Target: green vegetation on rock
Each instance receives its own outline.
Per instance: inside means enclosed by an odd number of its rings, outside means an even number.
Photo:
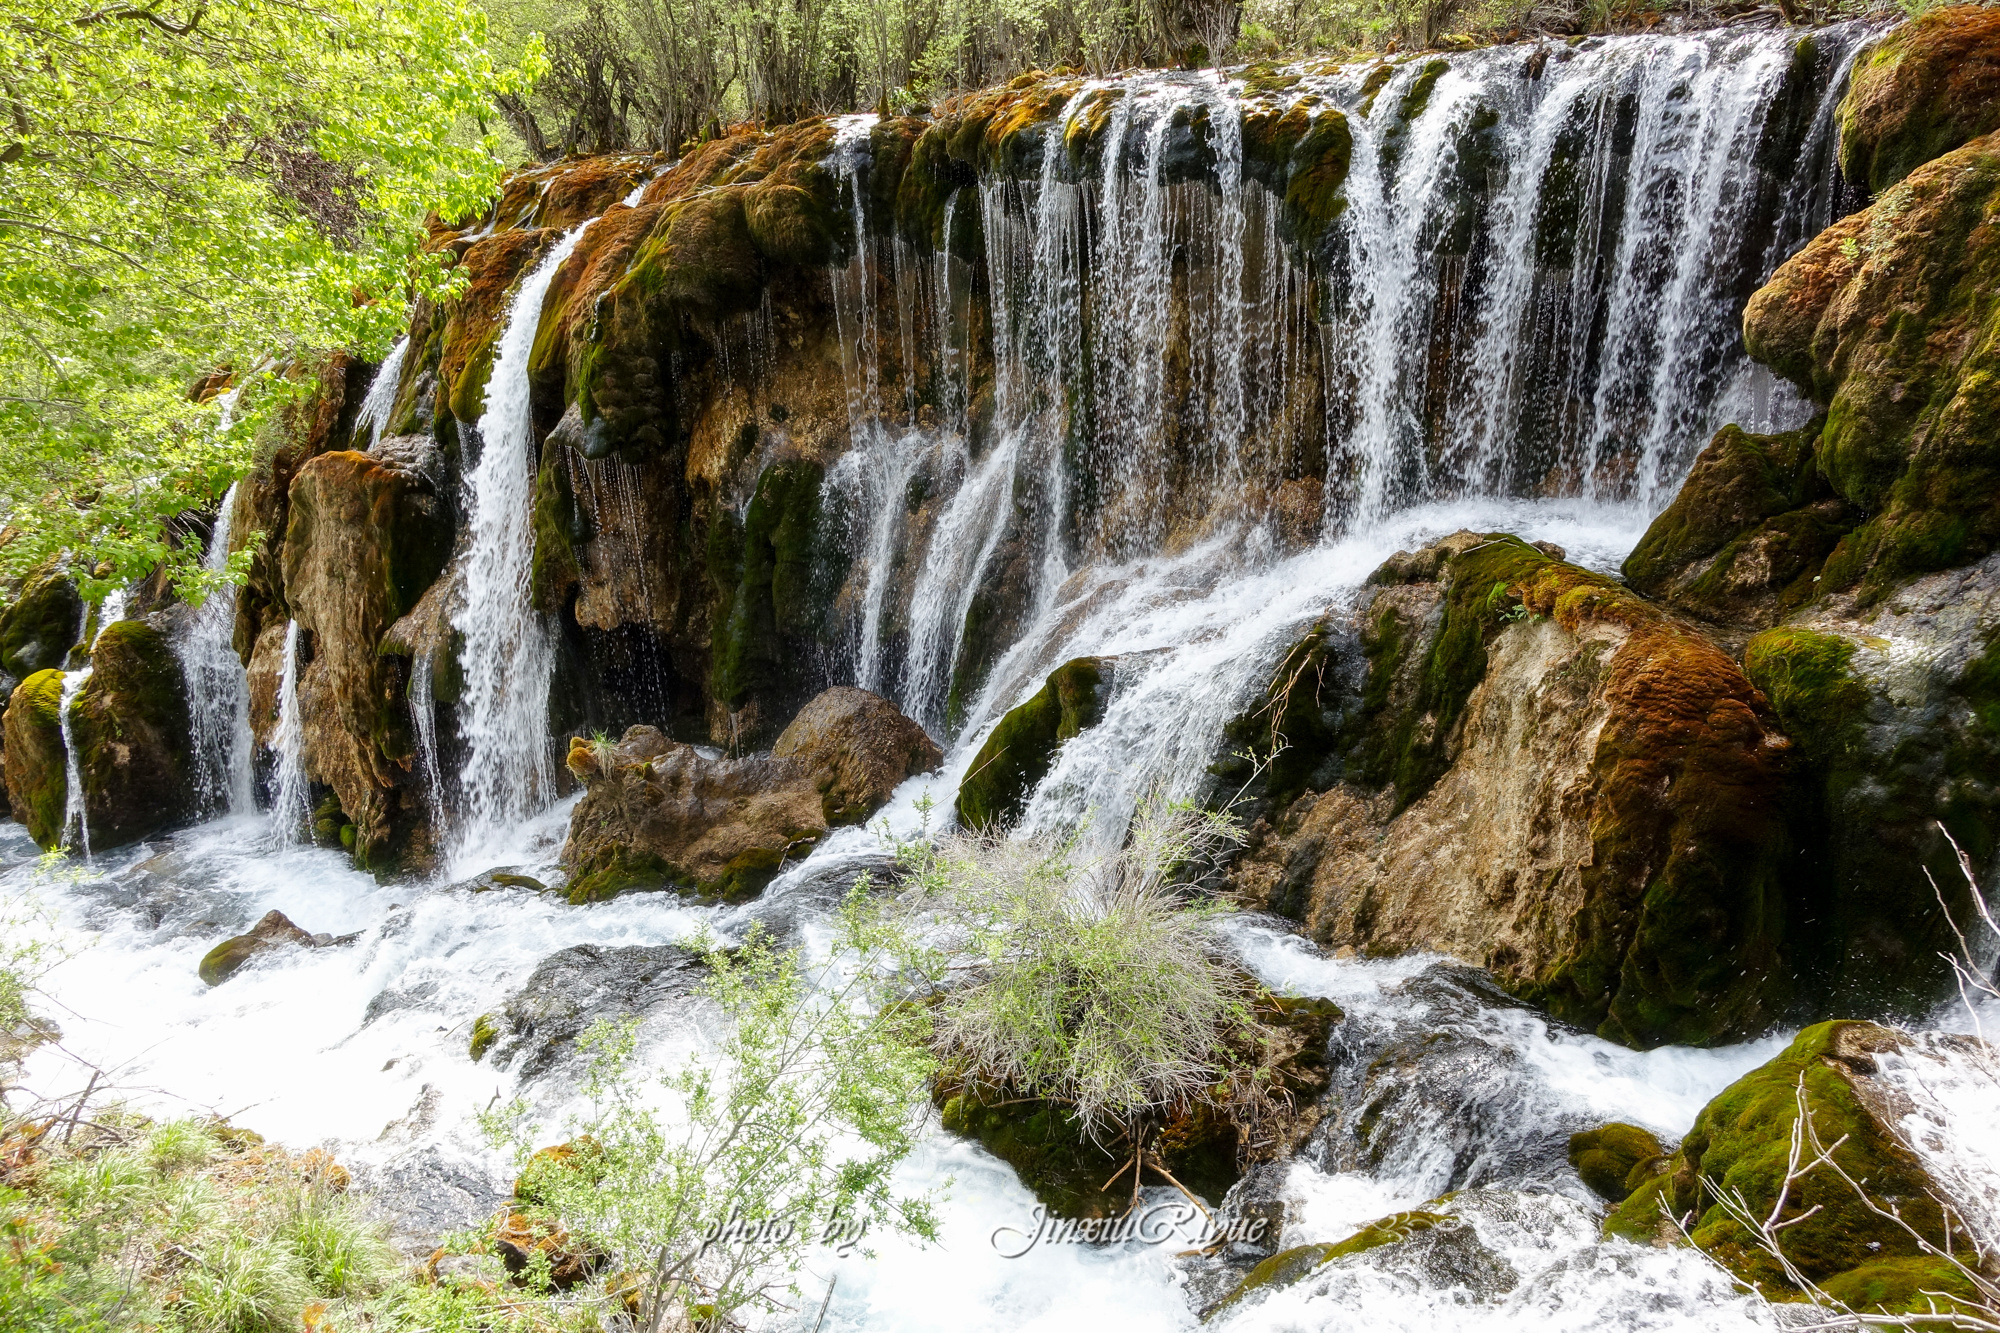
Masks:
[[[4,761],[7,794],[14,818],[26,826],[31,837],[43,848],[52,848],[62,840],[67,797],[66,752],[61,731],[62,671],[50,668],[31,675],[15,689],[4,713],[5,743],[0,748],[0,761]]]
[[[1641,1127],[1613,1121],[1595,1129],[1571,1134],[1569,1141],[1569,1159],[1589,1189],[1613,1203],[1621,1203],[1653,1174],[1655,1165],[1664,1159],[1663,1149],[1655,1136]]]
[[[1033,791],[1050,770],[1060,745],[1101,720],[1108,698],[1114,659],[1079,657],[1058,668],[1031,699],[1004,715],[974,758],[955,800],[960,825],[975,830],[1006,825],[1019,815]]]
[[[1926,163],[2000,127],[2000,15],[1987,8],[1967,5],[1932,9],[1889,31],[1862,52],[1853,64],[1847,92],[1838,109],[1841,169],[1846,179],[1879,195]]]

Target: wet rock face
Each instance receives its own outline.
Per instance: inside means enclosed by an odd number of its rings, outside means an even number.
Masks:
[[[1020,815],[1031,795],[1049,771],[1062,744],[1101,720],[1114,684],[1116,658],[1075,658],[1051,673],[1041,691],[1003,717],[970,765],[955,802],[960,825],[975,830],[1007,825]]]
[[[1752,1216],[1770,1215],[1783,1183],[1800,1095],[1824,1145],[1844,1139],[1833,1158],[1877,1200],[1895,1203],[1909,1227],[1941,1249],[1948,1248],[1940,1204],[1952,1196],[1902,1143],[1897,1126],[1911,1108],[1890,1083],[1879,1078],[1879,1061],[1909,1043],[1904,1034],[1869,1023],[1838,1021],[1809,1026],[1781,1055],[1734,1083],[1706,1106],[1664,1172],[1645,1181],[1606,1221],[1606,1233],[1648,1241],[1663,1233],[1662,1205],[1693,1221],[1692,1241],[1742,1279],[1781,1299],[1798,1294],[1780,1267],[1714,1200],[1715,1189],[1740,1192]],[[1786,1254],[1810,1280],[1824,1284],[1867,1270],[1919,1259],[1922,1253],[1911,1232],[1870,1210],[1852,1187],[1823,1169],[1794,1181],[1779,1217]]]
[[[574,1041],[595,1021],[641,1016],[666,1003],[691,997],[705,973],[698,955],[676,946],[633,946],[609,948],[587,944],[565,949],[542,960],[522,987],[494,1014],[482,1016],[492,1034],[475,1059],[491,1051],[492,1062],[524,1079],[538,1078],[574,1054]]]
[[[1839,109],[1841,170],[1849,181],[1880,195],[1923,164],[2000,127],[2000,16],[1980,6],[1936,9],[1894,29],[1859,55],[1851,71],[1848,91]]]
[[[188,746],[191,727],[182,670],[162,634],[143,621],[123,620],[103,629],[91,651],[92,674],[72,703],[70,715],[93,851],[126,845],[195,814],[195,792]]]
[[[427,814],[413,772],[415,754],[406,699],[406,661],[379,652],[386,634],[436,580],[451,546],[451,527],[439,494],[442,467],[420,446],[377,456],[341,450],[320,454],[303,465],[290,486],[284,554],[284,586],[288,605],[308,645],[299,679],[306,769],[313,778],[333,788],[346,819],[356,827],[354,851],[357,864],[382,870],[428,862]]]
[[[1286,655],[1261,702],[1232,726],[1232,735],[1275,759],[1262,778],[1268,804],[1236,879],[1250,902],[1294,915],[1321,941],[1381,950],[1434,948],[1484,962],[1509,990],[1606,1037],[1636,1045],[1723,1040],[1759,1032],[1791,1001],[1784,874],[1795,842],[1786,814],[1794,787],[1792,749],[1763,697],[1718,645],[1612,582],[1508,536],[1463,533],[1385,564],[1354,621],[1320,626]]]
[[[618,743],[574,741],[568,767],[587,787],[576,809],[563,855],[572,901],[592,901],[630,889],[677,888],[707,897],[735,900],[758,893],[787,859],[803,856],[837,822],[860,822],[877,809],[904,778],[935,766],[940,754],[920,729],[878,696],[844,687],[826,692],[803,710],[770,756],[714,760],[648,726],[632,727]]]
[[[1802,756],[1808,876],[1820,887],[1811,907],[1819,922],[1818,941],[1800,965],[1818,978],[1835,1012],[1920,1015],[1954,988],[1942,954],[1956,950],[1956,939],[1937,895],[1942,892],[1961,926],[1975,914],[1951,839],[1983,867],[2000,851],[2000,556],[1976,564],[1915,579],[1872,608],[1849,596],[1828,597],[1747,641],[1744,659],[1749,676],[1766,694]]]

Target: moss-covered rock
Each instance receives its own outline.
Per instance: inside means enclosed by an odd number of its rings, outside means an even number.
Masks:
[[[511,306],[513,292],[520,279],[533,269],[560,234],[552,230],[507,230],[477,241],[464,253],[459,266],[467,276],[467,287],[448,307],[438,354],[437,376],[446,405],[458,422],[477,422],[484,413],[486,385]]]
[[[1711,622],[1768,624],[1818,595],[1818,572],[1843,535],[1859,521],[1856,512],[1832,490],[1818,469],[1815,449],[1822,424],[1817,421],[1804,429],[1775,436],[1755,436],[1726,426],[1703,451],[1671,504],[1655,519],[1625,562],[1622,570],[1633,587]]]
[[[1456,1225],[1457,1218],[1428,1208],[1398,1212],[1373,1221],[1342,1241],[1301,1245],[1284,1250],[1257,1263],[1224,1298],[1204,1313],[1210,1319],[1251,1296],[1291,1287],[1334,1260],[1397,1244],[1442,1225]]]
[[[1763,690],[1802,757],[1802,879],[1809,888],[1806,915],[1811,925],[1798,964],[1826,1003],[1846,1012],[1885,1016],[1919,1015],[1952,992],[1953,976],[1941,956],[1957,947],[1939,892],[1962,923],[1974,913],[1951,839],[1983,866],[2000,850],[2000,599],[2000,562],[1990,559],[1970,569],[1925,576],[1906,585],[1865,619],[1854,617],[1838,597],[1748,641],[1744,659],[1749,677]]]
[[[1569,1160],[1587,1186],[1600,1196],[1613,1203],[1620,1203],[1653,1174],[1655,1166],[1665,1160],[1658,1138],[1642,1127],[1613,1121],[1597,1128],[1572,1134],[1569,1141]]]
[[[1878,195],[1924,164],[2000,127],[2000,14],[1978,5],[1934,9],[1886,33],[1861,53],[1852,66],[1847,92],[1838,110],[1841,169],[1848,180]]]
[[[83,604],[73,581],[61,571],[48,571],[26,578],[0,615],[0,673],[19,682],[40,671],[62,667],[71,646],[77,641],[83,619]]]
[[[193,774],[189,754],[190,720],[183,673],[163,634],[141,620],[123,620],[106,627],[91,648],[92,673],[71,704],[70,728],[77,755],[93,852],[133,842],[191,816],[195,810]]]
[[[1833,550],[1820,573],[1821,593],[1856,587],[1866,601],[1877,601],[1910,576],[1975,561],[2000,543],[2000,339],[2000,231],[1989,223],[2000,203],[2000,140],[1990,134],[1922,167],[1882,194],[1868,209],[1837,222],[1784,264],[1746,306],[1743,338],[1752,355],[1798,385],[1827,412],[1814,463],[1834,495],[1864,518]]]
[[[1031,699],[1005,714],[974,758],[955,798],[958,821],[969,830],[1005,825],[1016,817],[1052,766],[1060,745],[1101,720],[1113,685],[1115,658],[1078,658],[1058,668]]]
[[[1801,1091],[1819,1139],[1834,1148],[1834,1159],[1876,1199],[1896,1204],[1906,1225],[1941,1249],[1947,1244],[1938,1188],[1894,1132],[1895,1115],[1880,1089],[1870,1084],[1878,1055],[1895,1050],[1903,1039],[1896,1032],[1867,1023],[1836,1021],[1808,1027],[1783,1053],[1731,1085],[1705,1107],[1664,1172],[1642,1183],[1606,1220],[1606,1233],[1646,1241],[1662,1233],[1662,1205],[1693,1221],[1693,1243],[1767,1295],[1781,1299],[1799,1296],[1775,1261],[1715,1201],[1715,1190],[1740,1195],[1752,1215],[1770,1214],[1784,1180]],[[1846,1285],[1864,1292],[1879,1283],[1882,1300],[1895,1295],[1885,1272],[1863,1273],[1884,1263],[1917,1259],[1922,1253],[1910,1232],[1869,1209],[1853,1188],[1829,1171],[1820,1169],[1794,1182],[1779,1216],[1785,1253],[1807,1278],[1822,1283],[1855,1273]]]
[[[67,797],[66,752],[61,731],[60,715],[64,675],[59,669],[45,669],[29,676],[12,691],[4,716],[4,745],[0,747],[10,811],[40,847],[51,848],[61,842]]]
[[[490,1014],[482,1013],[476,1017],[473,1023],[468,1046],[469,1057],[475,1062],[481,1060],[500,1035],[500,1029]]]

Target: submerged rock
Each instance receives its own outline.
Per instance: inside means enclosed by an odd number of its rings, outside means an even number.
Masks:
[[[1509,991],[1608,1038],[1638,1046],[1723,1041],[1763,1031],[1793,1000],[1785,908],[1797,843],[1787,817],[1795,788],[1793,750],[1764,697],[1718,644],[1608,578],[1562,562],[1511,535],[1462,533],[1384,564],[1352,622],[1329,620],[1304,637],[1280,663],[1262,700],[1231,725],[1231,738],[1267,760],[1256,785],[1266,806],[1234,881],[1244,899],[1301,920],[1319,941],[1376,950],[1435,949],[1482,962]]]
[[[211,987],[218,986],[255,958],[265,953],[288,947],[312,948],[335,942],[331,937],[323,939],[298,927],[283,913],[274,909],[266,914],[246,933],[226,940],[209,951],[198,964],[198,975]]]
[[[904,778],[937,765],[939,752],[922,731],[885,701],[858,689],[834,689],[813,700],[781,737],[780,749],[769,756],[714,760],[648,726],[633,726],[617,744],[575,740],[569,753],[569,768],[587,787],[575,810],[562,856],[572,901],[593,901],[634,889],[677,888],[707,897],[736,901],[761,891],[787,859],[804,855],[837,823],[861,822],[881,805]]]
[[[1049,771],[1062,744],[1101,720],[1115,684],[1116,658],[1085,657],[1072,660],[1051,673],[1042,689],[1025,703],[1004,715],[970,765],[955,801],[960,825],[974,830],[1006,825],[1019,816],[1030,796]]]
[[[498,1010],[476,1019],[470,1047],[474,1061],[493,1049],[495,1065],[511,1068],[524,1081],[545,1074],[573,1052],[575,1039],[597,1020],[641,1016],[667,1001],[690,997],[704,976],[700,956],[677,946],[628,946],[611,948],[584,943],[543,958],[520,989]]]
[[[1771,1298],[1796,1299],[1799,1294],[1775,1259],[1714,1200],[1717,1189],[1740,1195],[1750,1215],[1769,1216],[1784,1183],[1800,1096],[1822,1143],[1833,1149],[1833,1159],[1879,1203],[1897,1207],[1903,1225],[1870,1209],[1857,1190],[1827,1169],[1808,1172],[1792,1182],[1778,1217],[1786,1255],[1809,1280],[1877,1301],[1911,1293],[1912,1266],[1945,1270],[1948,1266],[1925,1260],[1917,1236],[1943,1251],[1955,1245],[1977,1265],[1961,1227],[1948,1239],[1942,1207],[1952,1196],[1903,1142],[1899,1126],[1913,1108],[1891,1083],[1879,1077],[1879,1060],[1904,1048],[1909,1039],[1894,1030],[1863,1022],[1833,1021],[1806,1028],[1782,1054],[1732,1084],[1706,1106],[1664,1172],[1642,1182],[1605,1222],[1606,1233],[1635,1240],[1676,1242],[1680,1235],[1664,1212],[1689,1220],[1694,1244]],[[1944,1271],[1937,1289],[1954,1295],[1965,1285]]]

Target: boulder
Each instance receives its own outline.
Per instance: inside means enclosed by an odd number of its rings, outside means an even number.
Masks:
[[[1101,720],[1115,683],[1116,658],[1085,657],[1066,662],[1048,677],[1042,689],[1025,703],[1009,711],[995,727],[969,767],[956,798],[956,812],[961,826],[976,830],[1006,825],[1019,816],[1033,792],[1054,765],[1056,753],[1064,742]]]
[[[908,776],[935,770],[942,761],[942,750],[920,727],[877,694],[851,687],[836,687],[822,692],[801,710],[779,736],[771,751],[774,758],[797,760],[811,770],[820,789],[825,820],[831,826],[860,823],[882,806]]]
[[[274,909],[266,914],[247,932],[218,944],[205,955],[198,966],[198,973],[203,981],[211,987],[219,985],[256,957],[273,950],[289,947],[316,947],[316,937],[300,928],[281,912]]]
[[[1338,617],[1313,629],[1281,660],[1262,699],[1230,726],[1232,740],[1267,759],[1252,788],[1264,805],[1234,882],[1249,902],[1299,918],[1321,942],[1381,951],[1435,949],[1484,964],[1507,989],[1605,1037],[1638,1046],[1730,1040],[1764,1031],[1793,1001],[1786,912],[1797,845],[1788,817],[1795,791],[1793,749],[1763,696],[1715,642],[1616,583],[1505,534],[1460,534],[1385,564],[1352,620]]]
[[[94,852],[128,844],[195,815],[198,806],[189,749],[191,727],[184,674],[164,635],[142,620],[121,620],[106,627],[91,646],[91,674],[71,703],[70,728],[83,788],[91,847]]]
[[[46,669],[30,675],[12,690],[0,727],[4,729],[4,743],[0,748],[9,806],[14,819],[26,826],[31,837],[45,849],[61,842],[67,797],[66,752],[61,731],[60,714],[64,674],[58,669]]]
[[[634,726],[617,742],[574,740],[567,765],[587,790],[574,811],[563,855],[572,902],[599,900],[629,889],[677,888],[707,898],[735,901],[757,894],[786,860],[810,850],[836,823],[864,822],[906,776],[936,765],[939,752],[920,729],[875,695],[837,688],[812,701],[783,735],[783,753],[735,759],[710,758],[648,726]]]
[[[1914,1108],[1883,1073],[1882,1063],[1911,1045],[1906,1035],[1871,1023],[1833,1020],[1808,1027],[1777,1057],[1732,1084],[1706,1106],[1662,1173],[1644,1179],[1604,1223],[1607,1234],[1645,1241],[1680,1239],[1664,1210],[1688,1221],[1694,1244],[1768,1297],[1795,1300],[1799,1294],[1775,1259],[1715,1201],[1716,1190],[1740,1196],[1751,1215],[1769,1216],[1784,1183],[1800,1096],[1822,1143],[1832,1148],[1833,1160],[1866,1186],[1876,1203],[1896,1206],[1906,1227],[1873,1211],[1855,1190],[1830,1170],[1809,1171],[1791,1184],[1778,1217],[1785,1253],[1807,1278],[1835,1292],[1859,1296],[1863,1305],[1913,1298],[1921,1269],[1947,1295],[1970,1294],[1947,1266],[1924,1255],[1912,1231],[1943,1251],[1956,1246],[1969,1262],[1978,1265],[1960,1225],[1947,1240],[1944,1211],[1952,1196],[1902,1139],[1899,1127]]]
[[[9,687],[40,671],[61,667],[78,636],[83,620],[84,606],[73,581],[63,573],[51,571],[26,577],[4,610],[0,610],[0,676],[11,677]]]
[[[1889,31],[1857,56],[1850,73],[1848,90],[1838,110],[1841,170],[1849,182],[1879,195],[1927,162],[2000,127],[2000,14],[1978,5],[1935,9]]]
[[[469,1047],[475,1062],[494,1049],[496,1066],[515,1066],[516,1075],[527,1080],[545,1074],[573,1052],[575,1039],[596,1020],[640,1016],[669,1001],[691,996],[704,974],[699,956],[677,946],[631,946],[610,948],[587,944],[564,949],[540,961],[521,989],[507,999],[499,1010],[476,1018]]]

